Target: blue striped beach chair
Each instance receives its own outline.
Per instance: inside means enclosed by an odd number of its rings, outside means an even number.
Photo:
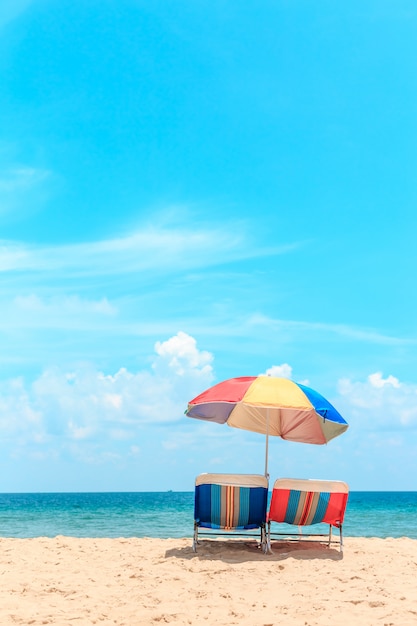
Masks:
[[[266,519],[268,492],[268,482],[266,477],[262,475],[236,474],[208,474],[200,474],[196,479],[195,488],[194,525],[193,549],[196,553],[200,535],[206,537],[224,535],[233,536],[258,537],[261,549],[266,552]]]
[[[284,535],[289,538],[327,537],[329,547],[332,541],[332,527],[339,529],[339,546],[341,553],[343,549],[343,543],[342,528],[349,490],[348,486],[345,482],[325,480],[291,479],[282,478],[275,481],[272,492],[271,500],[267,517],[267,550],[271,552],[271,537],[276,537]],[[290,524],[300,527],[298,533],[271,532],[271,522]],[[302,528],[321,523],[329,524],[328,534],[312,533],[306,527],[303,535]]]

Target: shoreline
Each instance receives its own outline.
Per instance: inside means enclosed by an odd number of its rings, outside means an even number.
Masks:
[[[330,626],[347,624],[411,626],[417,624],[417,598],[415,592],[415,581],[417,574],[417,540],[406,538],[344,538],[344,551],[315,542],[272,541],[273,555],[265,555],[256,546],[256,541],[225,539],[202,540],[195,555],[190,538],[176,539],[132,538],[91,539],[59,536],[53,538],[0,538],[0,624],[5,625],[53,624],[57,626],[98,624],[124,626],[162,624],[235,624],[247,626]]]

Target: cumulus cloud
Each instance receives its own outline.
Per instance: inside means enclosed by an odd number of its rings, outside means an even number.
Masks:
[[[417,428],[417,385],[399,381],[396,377],[390,375],[384,378],[382,372],[376,372],[369,375],[365,381],[353,381],[349,379],[343,379],[338,382],[338,389],[346,415],[350,414],[354,422],[360,422],[361,428],[368,429],[375,429],[382,428],[386,430],[393,429]]]
[[[175,335],[156,342],[147,367],[135,372],[122,367],[116,372],[104,372],[87,365],[69,371],[57,368],[48,368],[30,383],[22,378],[0,381],[0,437],[5,452],[14,457],[29,456],[34,459],[73,458],[84,463],[114,463],[117,459],[140,457],[150,438],[155,436],[159,446],[168,453],[185,448],[192,449],[194,436],[207,441],[221,438],[220,444],[216,443],[216,449],[227,443],[228,433],[202,423],[188,432],[183,415],[188,401],[214,382],[213,354],[198,347],[196,339],[185,332],[179,330]],[[417,428],[417,384],[404,383],[394,376],[375,372],[362,381],[345,378],[339,381],[337,391],[331,400],[350,424],[349,434],[360,433],[362,440],[366,431],[370,443],[376,448],[379,441],[390,439],[395,442],[407,430]],[[266,375],[293,378],[293,367],[286,362],[266,369]]]
[[[39,440],[41,436],[42,426],[42,414],[34,405],[30,396],[30,393],[25,386],[23,379],[19,378],[8,381],[0,382],[0,431],[2,440],[15,439],[24,439],[29,431],[34,439]]]
[[[274,365],[266,370],[265,375],[275,377],[292,378],[292,368],[289,364],[285,363],[280,365]]]
[[[70,372],[49,368],[30,384],[18,379],[0,383],[0,436],[21,445],[26,443],[59,444],[64,446],[70,442],[127,441],[130,446],[130,453],[134,453],[136,449],[131,440],[140,441],[141,430],[160,424],[174,424],[182,419],[188,400],[213,381],[212,354],[198,349],[196,340],[183,331],[165,341],[156,343],[150,369],[132,373],[123,367],[113,374],[107,374],[86,366]]]
[[[368,380],[372,386],[377,388],[381,388],[387,385],[392,387],[399,388],[400,386],[399,380],[395,377],[391,375],[384,379],[381,372],[377,372],[368,376]]]
[[[206,351],[199,351],[197,348],[197,343],[195,339],[186,333],[179,331],[177,335],[164,342],[157,342],[155,346],[156,352],[160,358],[153,363],[153,370],[160,370],[167,367],[179,376],[185,376],[190,370],[200,372],[202,376],[206,375],[210,377],[212,373],[212,367],[213,355]]]

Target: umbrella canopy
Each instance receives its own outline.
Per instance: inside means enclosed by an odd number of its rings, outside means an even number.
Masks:
[[[220,423],[226,423],[230,426],[263,434],[277,436],[287,440],[313,444],[324,444],[343,433],[348,427],[347,423],[334,407],[320,394],[306,386],[285,378],[258,376],[235,378],[224,381],[208,389],[189,402],[186,415],[193,418]],[[264,473],[268,473],[266,464]]]

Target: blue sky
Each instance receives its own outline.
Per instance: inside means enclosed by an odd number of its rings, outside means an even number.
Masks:
[[[273,372],[310,385],[328,398],[351,424],[347,433],[322,448],[274,440],[270,443],[270,476],[333,478],[347,481],[352,489],[416,489],[417,461],[416,187],[417,147],[417,7],[414,1],[263,1],[3,0],[0,12],[0,491],[192,490],[195,476],[203,471],[263,473],[263,437],[185,418],[186,402],[212,384],[231,377]]]

